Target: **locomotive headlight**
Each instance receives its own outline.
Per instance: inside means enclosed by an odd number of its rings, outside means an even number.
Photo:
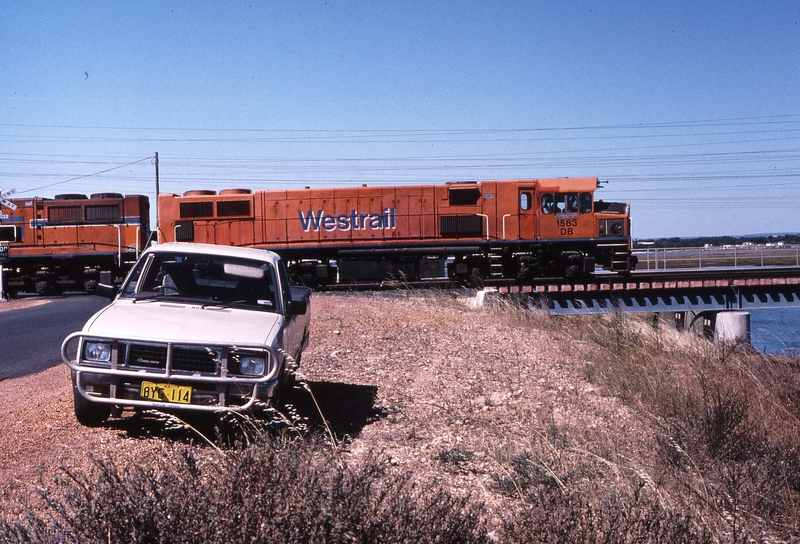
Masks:
[[[624,229],[622,221],[619,220],[609,221],[609,229],[611,233],[615,236],[622,236],[624,233]]]
[[[241,356],[239,364],[239,369],[241,374],[252,375],[263,375],[265,368],[265,360],[263,357]]]
[[[87,360],[101,362],[109,362],[111,357],[111,344],[107,342],[102,342],[90,341],[86,343],[85,352],[85,357]]]

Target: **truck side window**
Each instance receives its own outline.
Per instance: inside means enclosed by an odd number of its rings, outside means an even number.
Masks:
[[[532,207],[532,196],[530,192],[521,192],[520,195],[520,209],[524,211],[530,210]]]
[[[278,261],[278,273],[281,285],[283,302],[282,308],[282,312],[286,312],[288,308],[289,303],[291,300],[291,292],[289,280],[284,261]]]
[[[579,197],[580,201],[580,213],[592,213],[592,193],[580,193]]]
[[[547,193],[542,195],[542,214],[552,214],[554,211],[554,194]]]
[[[135,266],[130,273],[127,284],[126,284],[122,293],[123,296],[131,296],[135,295],[142,271],[145,268],[146,264],[144,261],[140,260]]]

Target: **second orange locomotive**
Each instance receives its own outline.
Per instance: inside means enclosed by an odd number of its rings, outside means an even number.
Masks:
[[[98,281],[119,283],[145,246],[149,235],[149,199],[142,195],[124,195],[116,193],[97,193],[88,197],[82,194],[57,194],[54,199],[37,197],[10,199],[13,208],[0,215],[0,245],[7,245],[8,262],[4,263],[3,292],[12,296],[18,292],[56,293],[77,290],[93,290]]]
[[[459,280],[524,279],[540,276],[572,277],[593,273],[596,265],[610,271],[627,272],[632,269],[629,205],[595,200],[598,178],[562,178],[448,183],[440,185],[392,186],[258,191],[231,189],[220,191],[189,191],[183,195],[163,194],[159,196],[158,240],[211,243],[271,249],[292,263],[290,271],[305,284],[394,279],[412,280],[443,277]]]

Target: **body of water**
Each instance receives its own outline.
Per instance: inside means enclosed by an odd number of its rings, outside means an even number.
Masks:
[[[770,354],[778,354],[796,356],[800,356],[800,308],[788,308],[784,309],[766,309],[750,310],[751,345],[758,350]]]

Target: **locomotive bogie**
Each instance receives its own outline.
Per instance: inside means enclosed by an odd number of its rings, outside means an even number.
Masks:
[[[271,249],[290,261],[290,271],[305,282],[323,284],[337,281],[414,280],[442,277],[471,282],[502,278],[523,280],[537,276],[580,276],[594,273],[595,266],[622,273],[632,270],[628,205],[594,200],[597,178],[566,178],[447,183],[440,185],[390,186],[262,191],[235,194],[193,191],[182,195],[163,194],[159,196],[159,240],[210,243]]]

